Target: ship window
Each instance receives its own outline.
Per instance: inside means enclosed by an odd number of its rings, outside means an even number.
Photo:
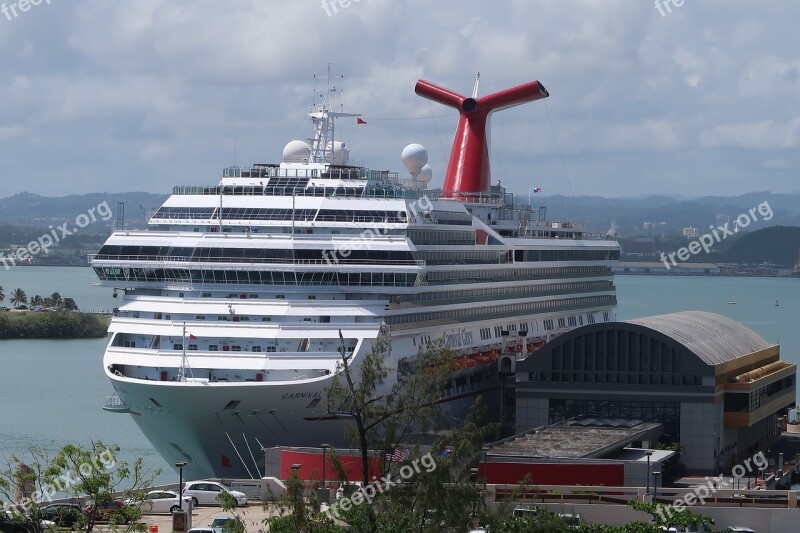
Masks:
[[[226,410],[234,409],[239,405],[241,401],[239,400],[229,401],[228,404],[223,408]]]
[[[281,294],[277,294],[276,297],[276,299],[285,299],[285,295]]]
[[[266,351],[269,352],[276,352],[276,347],[274,346],[268,346]]]
[[[194,318],[197,320],[206,320],[206,316],[202,315],[198,315]]]
[[[316,300],[316,296],[314,295],[309,295],[308,298],[310,300]]]
[[[203,299],[204,298],[210,298],[212,297],[212,293],[210,293],[206,292],[202,294]]]
[[[259,295],[257,294],[249,294],[249,298],[252,299],[258,299],[259,297]]]
[[[231,351],[241,352],[242,350],[241,346],[237,345],[233,345],[231,348]]]
[[[262,321],[265,322],[269,322],[271,321],[271,317],[262,317]]]
[[[252,352],[262,352],[262,348],[259,346],[253,346],[252,348]]]
[[[209,345],[208,347],[208,351],[218,351],[218,345]]]
[[[181,344],[174,344],[173,347],[174,350],[181,350],[183,349],[183,345]]]
[[[194,344],[190,344],[189,346],[188,344],[188,350],[193,351],[199,350],[198,349],[198,345]]]

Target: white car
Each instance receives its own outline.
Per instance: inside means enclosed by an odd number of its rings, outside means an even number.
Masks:
[[[235,498],[238,505],[247,505],[247,498],[245,494],[241,492],[233,490],[218,482],[208,481],[194,481],[192,482],[187,482],[182,493],[184,497],[191,499],[194,506],[201,505],[221,505],[218,497],[221,492],[226,492]]]
[[[125,501],[125,505],[138,506],[143,513],[171,513],[180,508],[180,501],[177,492],[166,490],[155,490],[147,493],[141,500],[135,499],[129,499]],[[189,498],[184,498],[184,507],[188,509],[188,502]]]

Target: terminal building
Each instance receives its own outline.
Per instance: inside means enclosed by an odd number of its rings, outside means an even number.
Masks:
[[[675,313],[626,321],[600,323],[579,327],[549,342],[532,356],[516,363],[516,432],[523,433],[564,421],[580,421],[594,425],[607,421],[632,421],[661,424],[660,441],[681,444],[681,461],[691,474],[708,474],[727,469],[769,446],[780,434],[779,418],[795,405],[796,365],[780,360],[780,347],[769,343],[745,326],[720,315],[694,311]]]

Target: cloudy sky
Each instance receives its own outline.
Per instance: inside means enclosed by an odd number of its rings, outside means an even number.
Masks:
[[[541,186],[546,194],[628,196],[652,194],[733,195],[752,191],[797,192],[800,161],[800,48],[797,36],[800,5],[796,0],[686,0],[680,7],[663,0],[660,10],[650,0],[326,0],[45,0],[23,12],[18,0],[5,0],[6,12],[0,18],[0,197],[26,191],[47,195],[133,191],[167,193],[174,184],[213,184],[225,165],[277,161],[286,142],[309,135],[308,110],[314,89],[322,86],[312,76],[325,73],[327,62],[341,76],[343,109],[362,113],[369,124],[357,127],[350,121],[338,125],[356,158],[372,168],[402,169],[398,156],[406,143],[419,142],[428,147],[435,185],[441,185],[456,121],[453,111],[413,95],[414,82],[421,77],[468,94],[479,71],[481,95],[538,78],[552,94],[550,98],[493,115],[493,178],[526,195],[530,186]]]

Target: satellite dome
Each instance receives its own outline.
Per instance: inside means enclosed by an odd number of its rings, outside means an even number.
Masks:
[[[328,143],[325,158],[326,162],[333,164],[338,164],[343,165],[348,163],[350,152],[345,143],[340,141],[333,141],[333,148],[331,151],[331,143]]]
[[[283,150],[282,158],[283,162],[288,162],[301,163],[305,162],[307,163],[311,153],[310,146],[305,141],[299,140],[292,140],[287,144]]]
[[[413,143],[405,147],[402,152],[401,158],[404,165],[413,176],[416,176],[426,164],[428,160],[428,153],[425,147],[417,143]]]
[[[432,169],[429,165],[425,164],[421,169],[415,179],[426,184],[430,182],[432,178]]]

